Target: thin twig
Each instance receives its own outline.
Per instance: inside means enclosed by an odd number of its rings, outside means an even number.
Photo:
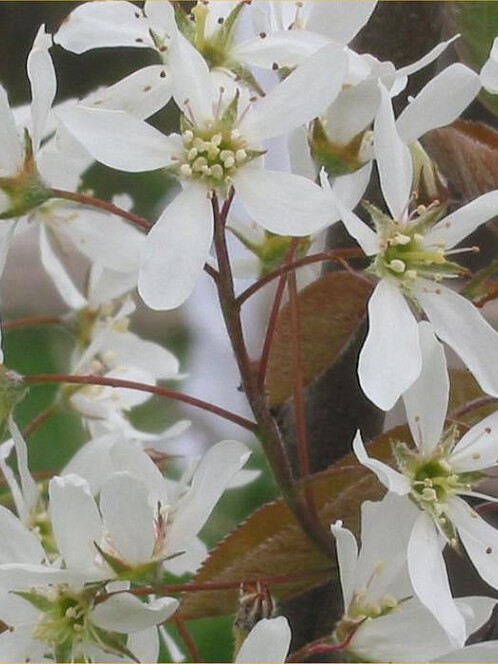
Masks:
[[[23,437],[27,440],[33,433],[52,416],[56,409],[55,404],[52,404],[38,414],[30,424],[26,426],[22,432]]]
[[[291,324],[291,331],[293,362],[293,400],[300,476],[304,479],[305,495],[306,501],[311,512],[318,521],[318,517],[312,488],[307,479],[311,473],[310,466],[308,440],[307,435],[304,396],[304,386],[301,345],[300,338],[299,305],[295,271],[287,275]]]
[[[31,385],[40,384],[62,384],[60,383],[91,385],[98,385],[136,390],[149,393],[184,403],[209,412],[232,422],[252,432],[256,432],[257,428],[256,424],[239,415],[224,409],[216,405],[186,394],[175,391],[168,388],[120,379],[90,375],[46,374],[24,375],[24,382]]]
[[[72,201],[84,205],[100,209],[125,219],[148,231],[153,225],[143,218],[119,207],[111,203],[85,194],[67,191],[55,188],[51,190],[53,197]]]
[[[259,385],[264,386],[269,358],[279,312],[284,294],[288,276],[288,272],[284,272],[280,276],[272,306],[270,312],[265,335],[259,365],[259,371],[258,375]],[[291,265],[298,246],[299,240],[295,237],[292,241],[284,261],[284,265]]]
[[[331,644],[325,642],[331,638],[329,636],[312,642],[306,645],[294,652],[288,657],[287,662],[300,662],[313,655],[321,655],[337,651],[346,649],[349,645],[358,629],[364,621],[363,621],[354,629],[353,629],[344,641],[338,644]]]
[[[498,404],[498,401],[496,397],[488,396],[484,396],[475,399],[464,404],[453,411],[448,415],[447,419],[452,420],[457,420],[473,410],[486,406],[494,404]]]
[[[203,662],[202,658],[195,642],[189,632],[182,617],[177,612],[174,617],[174,621],[179,634],[184,643],[189,654],[190,660],[192,662]]]
[[[283,574],[249,579],[203,582],[196,583],[170,584],[158,586],[151,586],[135,588],[110,592],[105,597],[125,592],[137,595],[164,595],[189,592],[219,591],[237,589],[244,583],[251,584],[261,583],[266,586],[279,585],[283,585],[301,580],[309,577],[320,576],[333,572],[333,566],[321,569],[293,574]]]
[[[59,316],[45,316],[41,317],[27,317],[11,321],[3,322],[1,326],[3,331],[29,326],[45,325],[58,324],[63,324],[63,319]]]
[[[237,296],[237,304],[240,306],[251,297],[268,284],[280,277],[301,267],[319,262],[332,261],[342,261],[347,258],[351,258],[360,257],[364,255],[360,249],[352,248],[345,248],[328,251],[310,255],[296,260],[288,264],[284,263],[281,267],[262,277]]]

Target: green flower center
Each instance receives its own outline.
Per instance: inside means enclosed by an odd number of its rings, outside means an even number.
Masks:
[[[72,653],[79,644],[89,632],[89,624],[88,617],[91,606],[91,600],[88,593],[78,593],[62,585],[44,592],[38,591],[18,594],[28,601],[42,612],[33,631],[33,638],[45,643],[56,653]]]
[[[429,245],[425,239],[425,235],[437,221],[441,215],[442,210],[439,206],[419,207],[407,222],[401,222],[392,219],[367,202],[364,207],[369,211],[381,241],[381,250],[368,270],[380,278],[395,279],[400,286],[408,288],[417,278],[422,277],[438,282],[447,277],[457,277],[465,273],[465,268],[447,259],[450,255],[464,251],[477,251],[474,247],[461,250],[447,251],[444,243]]]
[[[367,620],[371,620],[380,617],[389,613],[398,606],[399,602],[395,597],[389,594],[385,594],[381,598],[374,600],[368,597],[368,591],[355,593],[347,610],[341,619],[337,624],[334,633],[334,640],[338,643],[345,641],[352,631],[356,630],[360,624]]]

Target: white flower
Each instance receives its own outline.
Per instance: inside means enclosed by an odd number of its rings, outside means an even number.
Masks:
[[[335,45],[326,46],[299,67],[263,99],[239,111],[237,95],[225,101],[222,91],[214,89],[207,65],[202,56],[180,35],[172,46],[170,60],[175,70],[175,99],[184,111],[183,134],[166,137],[149,126],[122,112],[91,109],[80,107],[61,111],[60,116],[66,127],[96,159],[108,165],[125,170],[138,171],[170,166],[184,183],[184,189],[165,210],[147,237],[139,280],[139,291],[148,305],[155,309],[171,309],[182,303],[191,292],[206,261],[213,237],[213,213],[208,194],[214,190],[225,196],[232,184],[248,214],[265,229],[277,234],[303,236],[310,234],[334,221],[328,198],[319,186],[300,176],[257,168],[263,141],[283,134],[313,118],[334,98],[341,86],[346,63],[344,52]]]
[[[451,260],[454,246],[483,223],[495,216],[498,206],[498,191],[489,192],[440,220],[437,208],[420,209],[409,216],[408,209],[412,184],[412,159],[408,148],[398,131],[409,141],[414,141],[421,132],[452,119],[454,113],[441,100],[441,94],[449,94],[451,80],[468,80],[470,90],[476,81],[465,71],[448,68],[442,87],[430,83],[395,122],[387,91],[381,86],[382,99],[374,128],[375,152],[383,192],[391,217],[369,206],[376,229],[376,233],[332,195],[340,210],[344,224],[368,256],[375,257],[370,269],[380,280],[369,302],[369,333],[361,353],[358,372],[362,388],[371,401],[385,410],[390,410],[401,394],[419,377],[421,369],[421,355],[416,318],[410,307],[424,311],[434,327],[437,335],[454,350],[473,373],[485,392],[498,395],[498,377],[493,367],[498,360],[498,336],[472,304],[439,282],[446,277],[457,277],[464,271]],[[431,115],[424,114],[424,108],[433,110]],[[461,103],[460,95],[456,93],[457,106]]]
[[[285,662],[289,650],[291,639],[291,631],[287,620],[284,616],[270,619],[263,619],[257,622],[246,638],[238,652],[235,661],[238,664],[253,662]]]
[[[170,351],[153,342],[142,339],[128,329],[130,316],[136,307],[129,298],[115,310],[112,302],[95,309],[89,307],[78,311],[76,317],[76,329],[77,347],[72,359],[71,374],[88,373],[149,384],[154,384],[159,380],[179,380],[184,376],[179,373],[179,361]],[[77,388],[66,388],[68,401],[72,408],[82,416],[89,431],[94,436],[111,431],[117,431],[127,438],[146,440],[164,439],[180,433],[188,427],[188,421],[179,422],[162,432],[155,434],[143,432],[132,426],[125,413],[148,400],[152,394],[142,391],[96,385],[84,385]]]
[[[0,618],[8,627],[0,636],[0,658],[2,662],[21,662],[54,660],[67,662],[80,661],[109,661],[109,653],[113,654],[116,661],[157,661],[159,644],[156,626],[169,618],[176,610],[178,602],[171,598],[161,598],[145,603],[129,593],[115,595],[99,603],[95,603],[95,590],[75,587],[68,584],[34,586],[28,591],[10,591],[0,590],[1,603]],[[119,635],[128,635],[123,641]]]
[[[361,549],[359,553],[354,535],[339,522],[332,526],[332,531],[335,536],[345,611],[334,632],[335,643],[348,642],[345,648],[356,659],[363,661],[428,661],[454,650],[455,640],[439,624],[413,593],[407,569],[406,551],[411,527],[416,509],[410,502],[389,493],[381,502],[375,503],[367,501],[362,504],[361,535]],[[485,597],[465,597],[455,601],[457,613],[461,622],[463,640],[475,631],[488,619],[495,601]]]
[[[404,399],[410,430],[416,446],[415,451],[401,442],[392,443],[398,470],[368,456],[358,431],[353,444],[354,451],[360,462],[373,471],[388,490],[403,497],[407,504],[416,505],[419,509],[411,521],[411,532],[408,545],[408,568],[411,582],[418,597],[454,639],[463,644],[463,623],[452,598],[441,550],[444,542],[455,548],[462,544],[480,575],[489,585],[498,588],[498,531],[483,520],[460,496],[488,497],[476,492],[475,487],[484,477],[482,470],[497,464],[498,414],[494,413],[477,424],[460,438],[456,427],[443,431],[448,402],[449,384],[443,347],[436,339],[430,325],[424,322],[419,324],[419,337],[423,361],[421,375],[405,394]]]
[[[182,570],[186,568],[192,546],[192,557],[198,560],[199,547],[197,536],[230,481],[247,460],[250,453],[243,444],[233,441],[224,441],[212,447],[204,456],[187,485],[178,485],[163,478],[159,470],[138,445],[115,444],[112,453],[113,474],[100,487],[99,510],[92,496],[88,483],[77,475],[71,474],[52,479],[49,488],[52,525],[59,550],[70,568],[94,573],[100,578],[148,576],[155,575],[165,561],[169,569],[174,569],[168,559],[177,556]],[[98,545],[101,556],[96,552],[95,541]],[[182,563],[183,554],[187,562]]]

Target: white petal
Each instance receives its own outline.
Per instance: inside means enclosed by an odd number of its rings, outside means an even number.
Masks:
[[[128,332],[111,332],[102,346],[101,353],[109,353],[109,367],[115,367],[132,363],[143,370],[148,372],[157,379],[164,380],[170,380],[175,378],[179,372],[179,361],[171,352],[157,343],[143,339],[132,333]]]
[[[481,225],[496,216],[498,205],[498,191],[491,191],[481,196],[447,216],[435,225],[432,230],[427,233],[425,237],[425,244],[429,247],[440,243],[444,243],[445,248],[449,249],[453,247],[474,231]]]
[[[0,151],[0,176],[5,177],[14,176],[23,167],[23,149],[12,112],[9,105],[7,94],[3,87],[0,84],[0,144],[2,148]]]
[[[202,125],[213,117],[214,109],[213,110],[214,94],[208,66],[202,55],[179,33],[170,49],[170,65],[174,75],[174,98],[181,110],[187,109],[187,117],[193,116],[194,124]]]
[[[36,642],[30,637],[33,630],[34,623],[18,627],[12,631],[6,630],[0,634],[0,661],[5,662],[23,662],[34,661],[39,658],[35,656],[33,657],[34,652],[38,650],[36,647]]]
[[[151,65],[134,72],[111,87],[99,90],[83,100],[84,106],[90,106],[112,110],[121,110],[143,120],[148,118],[164,107],[171,99],[173,88],[173,77],[169,67],[162,65]]]
[[[35,154],[38,150],[44,133],[47,120],[56,94],[57,84],[55,72],[51,57],[48,50],[51,44],[51,38],[45,31],[45,26],[41,25],[27,61],[27,70],[30,82],[32,99],[31,108],[32,133],[33,147]]]
[[[103,534],[101,518],[96,504],[91,495],[88,483],[76,475],[67,475],[63,477],[53,477],[49,484],[50,512],[54,535],[60,552],[69,568],[84,572],[94,568],[94,563],[97,553],[94,542],[99,543]]]
[[[401,496],[389,491],[380,502],[364,501],[361,506],[361,550],[358,558],[355,585],[356,592],[367,592],[370,601],[380,601],[387,593],[398,598],[412,596],[412,590],[407,571],[406,552],[413,525],[419,514],[418,508],[405,496]]]
[[[153,47],[153,43],[149,33],[149,27],[146,21],[141,17],[141,13],[134,4],[117,0],[94,3],[84,3],[75,9],[64,22],[55,36],[53,40],[67,50],[76,53],[82,53],[96,48],[122,46],[145,47]]]
[[[327,135],[333,144],[346,145],[350,142],[361,132],[368,128],[373,121],[380,102],[380,92],[376,79],[369,79],[355,86],[343,90],[327,110],[325,117]]]
[[[144,12],[152,25],[155,33],[160,30],[163,34],[171,39],[176,35],[178,31],[175,19],[175,13],[171,2],[152,0],[147,0],[144,4]]]
[[[448,500],[447,511],[456,528],[465,549],[481,578],[493,588],[498,588],[498,530],[485,521],[462,499],[457,497]]]
[[[435,621],[433,615],[417,599],[413,598],[400,604],[391,612],[363,624],[354,635],[350,648],[353,653],[361,661],[418,661],[422,662],[431,661],[436,657],[444,654],[454,647],[442,627]]]
[[[271,68],[275,62],[281,67],[295,67],[308,58],[328,43],[327,39],[315,33],[304,30],[278,30],[267,35],[263,38],[259,36],[235,46],[231,53],[232,57],[240,62],[263,68]]]
[[[465,622],[452,597],[437,531],[431,518],[427,513],[422,512],[415,523],[408,547],[408,568],[413,587],[418,597],[447,632],[454,646],[462,646],[466,638]]]
[[[25,508],[29,512],[34,509],[39,497],[39,490],[29,470],[28,463],[28,451],[26,443],[20,431],[11,414],[8,419],[8,428],[14,442],[15,446],[19,476],[23,495]]]
[[[495,38],[491,49],[489,58],[483,66],[480,73],[481,83],[486,90],[492,94],[496,94],[498,91],[498,38]]]
[[[379,283],[370,299],[368,307],[369,315],[369,328],[368,335],[359,358],[358,373],[361,386],[367,397],[379,407],[386,411],[391,409],[401,395],[417,378],[420,374],[422,366],[418,325],[406,301],[396,285],[384,280]]]
[[[230,481],[246,462],[251,453],[246,446],[236,441],[228,440],[214,445],[203,457],[197,469],[189,489],[176,505],[174,519],[168,534],[167,541],[172,551],[177,550],[183,541],[190,539],[199,532],[209,517],[216,504],[226,489]]]
[[[357,242],[368,257],[379,253],[379,237],[368,225],[346,206],[336,194],[335,187],[330,190],[331,199],[333,204],[337,209],[340,217],[347,231]]]
[[[449,66],[431,80],[407,106],[397,119],[396,127],[401,138],[406,144],[413,142],[429,131],[449,124],[457,119],[478,94],[481,86],[479,76],[465,65],[458,63]]]
[[[90,620],[102,629],[122,633],[132,633],[141,631],[157,625],[168,619],[178,608],[177,600],[167,597],[157,599],[148,603],[143,602],[133,595],[126,593],[114,595],[99,604],[92,610]]]
[[[40,564],[45,558],[45,553],[38,538],[9,510],[0,505],[0,539],[2,543],[0,550],[0,564],[15,562],[18,563],[28,563]]]
[[[458,473],[463,472],[469,472],[481,470],[497,464],[498,456],[498,413],[495,412],[485,418],[469,430],[460,440],[454,448],[448,460],[453,470]]]
[[[412,160],[409,149],[401,139],[396,128],[390,96],[383,85],[379,84],[381,92],[381,100],[374,125],[374,147],[383,195],[394,219],[402,220],[410,198],[413,174]]]
[[[81,294],[73,283],[65,268],[52,248],[45,224],[40,224],[40,251],[42,264],[56,287],[58,292],[63,300],[71,309],[76,310],[83,309],[86,305],[86,300]]]
[[[400,495],[404,495],[410,492],[410,482],[407,477],[392,468],[386,464],[376,459],[369,457],[364,445],[360,432],[358,431],[353,442],[353,450],[357,458],[360,463],[374,472],[379,480],[388,490]]]
[[[437,340],[431,325],[426,322],[420,322],[419,327],[420,346],[422,354],[422,370],[418,378],[403,395],[403,399],[412,436],[419,449],[422,453],[428,453],[437,445],[441,437],[446,417],[449,395],[449,381],[445,353],[443,347]]]
[[[119,438],[119,434],[112,434],[105,436],[101,436],[85,443],[76,453],[62,471],[60,475],[65,476],[71,474],[75,474],[81,477],[87,481],[92,495],[99,493],[101,487],[111,474],[113,470],[109,455],[111,447]]]
[[[188,298],[201,274],[212,242],[213,232],[213,219],[211,206],[205,187],[199,184],[192,184],[176,197],[164,211],[148,235],[143,254],[138,286],[140,295],[146,304],[153,309],[160,310],[175,309]]]
[[[109,167],[128,172],[139,172],[159,169],[170,164],[172,155],[176,147],[176,142],[141,120],[122,111],[109,110],[76,106],[59,110],[57,114],[62,123],[74,138],[98,161]]]
[[[138,271],[139,266],[140,250],[145,241],[144,235],[136,228],[116,216],[91,210],[77,211],[74,219],[62,227],[62,232],[69,237],[78,250],[92,262],[96,262],[109,269],[121,272],[129,272]]]
[[[455,40],[459,38],[459,35],[454,35],[449,39],[438,44],[418,60],[408,65],[397,70],[395,75],[398,77],[407,77],[420,70],[430,64],[440,56]]]
[[[240,648],[235,660],[237,663],[256,662],[285,662],[289,650],[291,639],[291,631],[286,618],[282,616],[277,618],[260,620],[251,631]]]
[[[7,563],[0,566],[0,586],[12,590],[18,590],[29,589],[33,587],[59,583],[83,585],[85,583],[94,580],[100,580],[96,574],[92,574],[88,571],[82,572],[75,570],[61,569],[44,565],[17,563]]]
[[[126,472],[120,472],[113,475],[103,486],[100,497],[100,509],[113,546],[126,562],[132,565],[136,565],[149,562],[152,555],[155,540],[154,519],[153,510],[149,503],[147,486],[143,481],[134,477]]]
[[[446,654],[443,656],[436,659],[435,661],[440,662],[492,662],[498,658],[498,640],[494,640],[473,644],[451,652]]]
[[[317,2],[312,3],[312,12],[307,24],[307,28],[322,34],[335,41],[342,44],[348,44],[368,21],[376,6],[378,0],[351,0],[346,3],[342,2],[327,2],[323,3]]]
[[[128,472],[136,478],[140,479],[146,484],[149,494],[149,499],[156,503],[160,500],[164,505],[168,504],[168,498],[167,485],[161,472],[157,466],[146,453],[140,443],[129,441],[119,441],[114,445],[110,451],[110,457],[114,470],[122,472]]]
[[[158,660],[160,646],[158,628],[155,626],[148,629],[130,634],[127,640],[127,647],[139,662],[157,662]],[[155,0],[151,0],[156,4]]]
[[[10,247],[10,243],[18,224],[19,219],[14,219],[10,220],[2,220],[0,230],[0,278],[3,273],[8,253]],[[0,348],[0,361],[3,362],[3,353]]]
[[[323,112],[340,91],[346,71],[347,59],[343,49],[335,44],[329,44],[309,58],[253,107],[247,114],[240,124],[241,133],[250,140],[260,141],[284,134],[313,119]]]
[[[484,392],[498,397],[498,375],[495,369],[498,364],[498,334],[481,315],[479,311],[472,303],[456,293],[440,284],[433,286],[425,281],[426,287],[423,282],[417,293],[417,297],[434,328],[437,335],[455,351],[474,375]]]
[[[335,538],[341,585],[343,597],[343,602],[345,609],[349,606],[355,589],[354,585],[357,561],[358,553],[358,548],[356,540],[353,534],[347,529],[342,527],[342,522],[339,521],[331,525],[331,530]]]
[[[329,196],[322,189],[307,178],[289,173],[248,168],[244,168],[233,177],[234,187],[248,215],[267,230],[278,235],[307,236],[320,230],[337,219],[337,214],[331,205]]]

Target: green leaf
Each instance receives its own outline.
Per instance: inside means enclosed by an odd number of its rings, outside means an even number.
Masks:
[[[356,333],[365,316],[367,302],[373,289],[372,285],[364,279],[348,272],[329,272],[299,293],[300,335],[304,381],[306,385],[336,362]],[[293,389],[293,346],[292,341],[290,307],[285,305],[279,315],[268,365],[266,385],[269,402],[272,407],[280,405],[291,396]]]

